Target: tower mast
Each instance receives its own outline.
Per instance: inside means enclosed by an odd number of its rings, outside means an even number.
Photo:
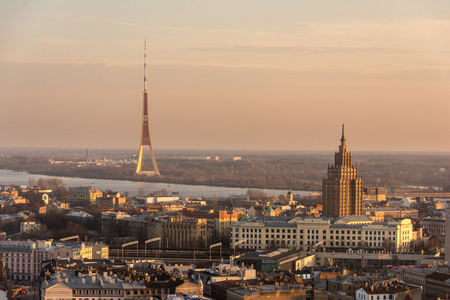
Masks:
[[[146,41],[144,41],[144,81],[143,104],[143,116],[142,123],[141,140],[139,154],[136,171],[137,174],[141,174],[159,176],[160,174],[159,170],[157,166],[156,159],[153,150],[150,137],[149,125],[148,110],[148,97],[147,90],[146,67]],[[145,145],[149,145],[153,167],[153,171],[142,171],[143,148]]]

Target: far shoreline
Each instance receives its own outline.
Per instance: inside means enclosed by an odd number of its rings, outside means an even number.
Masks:
[[[65,179],[73,179],[96,180],[102,180],[122,182],[137,183],[149,183],[168,184],[173,185],[199,187],[213,188],[248,189],[268,190],[275,191],[280,191],[280,195],[285,191],[298,192],[303,195],[308,194],[317,194],[321,192],[317,191],[311,190],[287,189],[268,187],[255,187],[241,186],[219,185],[215,185],[199,184],[187,182],[176,182],[160,180],[151,181],[147,181],[127,179],[122,179],[101,177],[95,178],[91,177],[69,176],[64,176],[52,174],[48,174],[36,172],[31,172],[24,170],[19,170],[7,169],[5,168],[1,170],[9,171],[17,173],[24,173],[32,175],[44,176],[50,178],[59,178],[63,180]],[[9,185],[5,183],[0,183],[0,184],[5,185]]]

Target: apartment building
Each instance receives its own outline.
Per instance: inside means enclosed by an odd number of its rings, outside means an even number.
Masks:
[[[12,280],[24,280],[28,281],[35,280],[39,277],[42,262],[51,258],[53,248],[51,245],[51,240],[34,242],[28,241],[2,241],[0,243],[0,253],[2,253],[4,263],[6,268],[9,272]]]
[[[208,225],[206,219],[189,219],[181,217],[170,217],[165,219],[150,221],[148,224],[148,239],[161,237],[162,247],[189,249],[196,248],[203,248],[207,246],[207,239]]]
[[[230,229],[232,223],[238,221],[238,215],[235,213],[229,213],[226,211],[216,211],[212,210],[207,212],[195,211],[192,209],[184,209],[182,212],[184,219],[205,219],[207,223],[208,231],[207,235],[209,244],[217,242],[221,242],[227,240],[226,242],[229,243]]]
[[[127,236],[137,237],[142,235],[143,236],[147,236],[147,228],[148,218],[145,216],[131,216],[125,213],[121,212],[103,212],[101,218],[101,229],[102,235],[108,235],[113,231],[124,237]]]
[[[74,188],[69,188],[68,193],[68,199],[71,207],[80,206],[87,206],[91,204],[96,204],[97,197],[98,198],[103,197],[103,193],[99,190],[95,188],[89,187],[72,187]]]
[[[436,236],[445,234],[445,218],[435,218],[427,217],[423,219],[423,228],[427,230],[427,231],[430,235],[434,235]]]

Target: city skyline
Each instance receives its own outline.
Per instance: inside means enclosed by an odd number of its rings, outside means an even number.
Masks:
[[[137,149],[142,115],[142,41],[147,37],[149,114],[154,151],[165,149],[263,150],[296,151],[335,150],[337,137],[344,122],[352,151],[450,151],[446,116],[450,108],[450,38],[450,3],[443,1],[401,1],[394,4],[384,1],[375,3],[318,1],[314,3],[258,1],[238,2],[173,1],[166,3],[135,2],[131,5],[117,1],[99,2],[18,1],[0,3],[0,25],[7,30],[0,31],[0,104],[4,113],[0,122],[2,147],[105,148]]]

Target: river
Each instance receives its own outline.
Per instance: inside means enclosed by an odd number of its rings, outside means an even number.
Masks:
[[[234,195],[243,195],[247,193],[247,188],[239,188],[221,187],[198,185],[189,185],[166,183],[136,182],[132,181],[120,180],[87,179],[83,178],[63,177],[58,177],[68,186],[91,186],[99,189],[103,191],[108,190],[119,192],[122,194],[126,192],[131,196],[136,195],[141,191],[146,194],[163,189],[165,189],[171,193],[179,193],[180,197],[200,198],[207,198],[228,197]],[[19,172],[8,170],[0,170],[0,185],[28,185],[30,179],[35,179],[36,181],[40,178],[55,178],[55,176],[38,175],[25,172]],[[277,196],[282,194],[286,194],[289,190],[266,189],[262,189],[268,196]],[[303,195],[307,195],[317,192],[311,191],[293,191],[294,194]]]

